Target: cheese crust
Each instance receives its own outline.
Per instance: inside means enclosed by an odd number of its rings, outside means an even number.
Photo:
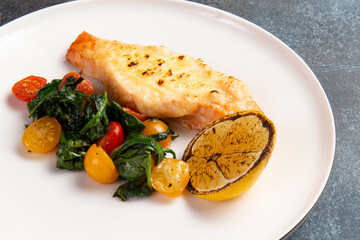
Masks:
[[[249,110],[262,111],[252,98],[246,85],[243,81],[214,70],[200,59],[196,59],[190,56],[173,52],[163,46],[144,46],[137,44],[128,44],[113,40],[101,39],[83,31],[71,45],[67,51],[66,58],[73,65],[80,68],[83,74],[101,81],[113,99],[122,105],[129,107],[149,117],[168,118],[175,118],[190,129],[201,129],[218,118],[235,112]]]

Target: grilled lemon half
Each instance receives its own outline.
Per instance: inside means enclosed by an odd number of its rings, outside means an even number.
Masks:
[[[187,147],[184,153],[183,160],[188,163],[190,171],[190,180],[187,186],[187,190],[194,196],[205,199],[215,201],[221,201],[236,197],[249,189],[254,184],[261,174],[268,162],[274,147],[276,135],[276,130],[274,124],[262,113],[254,111],[245,111],[232,114],[215,121],[200,131],[192,140]]]

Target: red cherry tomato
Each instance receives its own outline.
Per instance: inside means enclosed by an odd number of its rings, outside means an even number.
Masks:
[[[149,119],[148,117],[131,109],[126,107],[122,107],[122,109],[128,113],[133,115],[141,121],[143,122]]]
[[[83,92],[84,93],[88,95],[91,95],[93,93],[94,89],[90,81],[86,79],[85,79],[77,85],[75,89],[75,91]]]
[[[32,98],[36,98],[37,92],[37,91],[45,86],[47,82],[48,81],[44,78],[32,75],[29,76],[19,81],[13,85],[12,90],[13,94],[19,99],[23,101],[28,101],[32,99]]]
[[[74,82],[75,81],[81,77],[85,80],[82,81],[76,86],[75,91],[79,91],[84,93],[88,95],[90,95],[93,93],[94,89],[90,81],[87,79],[82,75],[73,71],[64,76],[59,86],[59,89],[63,87],[65,85],[67,78],[72,77],[74,78]]]
[[[112,121],[108,124],[110,129],[106,132],[106,135],[99,139],[98,144],[99,146],[103,148],[106,153],[109,154],[116,148],[122,144],[124,140],[124,134],[122,126],[118,122]]]

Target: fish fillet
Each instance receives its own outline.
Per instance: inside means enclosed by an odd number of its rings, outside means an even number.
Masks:
[[[129,107],[149,117],[168,118],[175,118],[190,129],[200,129],[215,120],[228,114],[239,111],[250,110],[262,111],[253,100],[245,83],[231,76],[227,76],[205,64],[201,59],[196,59],[190,56],[173,52],[163,46],[144,46],[136,44],[128,44],[113,40],[100,39],[86,32],[82,32],[68,49],[66,59],[75,66],[81,69],[82,74],[96,79],[104,83],[106,89],[112,98],[123,106]]]

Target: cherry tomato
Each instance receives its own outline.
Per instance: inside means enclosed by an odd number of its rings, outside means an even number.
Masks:
[[[122,107],[122,109],[130,114],[134,115],[137,118],[141,121],[143,122],[149,119],[148,117],[131,109],[126,107]]]
[[[72,77],[74,78],[74,81],[81,77],[85,80],[82,81],[76,86],[75,91],[79,91],[84,93],[88,95],[90,95],[93,93],[94,89],[90,81],[87,79],[82,75],[73,71],[64,76],[59,86],[59,89],[63,87],[65,85],[67,78]]]
[[[13,85],[12,90],[13,94],[19,99],[23,101],[28,101],[32,99],[32,98],[36,98],[37,92],[37,91],[45,86],[47,82],[48,81],[44,78],[32,75],[29,76],[19,81]]]
[[[121,145],[124,141],[124,134],[123,129],[120,123],[113,121],[112,120],[109,124],[109,128],[110,128],[106,133],[106,135],[99,139],[98,144],[98,145],[104,149],[107,154],[109,154],[116,148]]]
[[[55,118],[50,118],[44,117],[37,120],[28,126],[23,134],[22,141],[25,147],[30,151],[38,153],[45,153],[50,151],[55,148],[58,143],[60,139],[61,133],[61,126]]]
[[[144,122],[145,128],[141,133],[148,136],[159,133],[164,132],[166,132],[168,129],[169,128],[167,124],[160,120],[156,120],[154,121],[150,119]],[[159,142],[163,148],[169,148],[169,147],[171,143],[171,134],[169,134],[166,139],[164,139]]]
[[[90,177],[97,182],[106,184],[115,182],[118,178],[119,174],[112,160],[103,149],[95,144],[93,144],[88,150],[85,156],[84,161],[84,166],[85,170]]]
[[[187,163],[181,160],[169,158],[166,158],[157,165],[155,167],[152,171],[151,176],[151,184],[154,189],[158,191],[167,196],[176,197],[180,195],[188,184],[190,178],[189,171],[189,167]]]
[[[90,81],[86,79],[85,79],[82,81],[76,86],[75,91],[83,92],[84,93],[88,95],[91,95],[93,93],[94,89]]]

